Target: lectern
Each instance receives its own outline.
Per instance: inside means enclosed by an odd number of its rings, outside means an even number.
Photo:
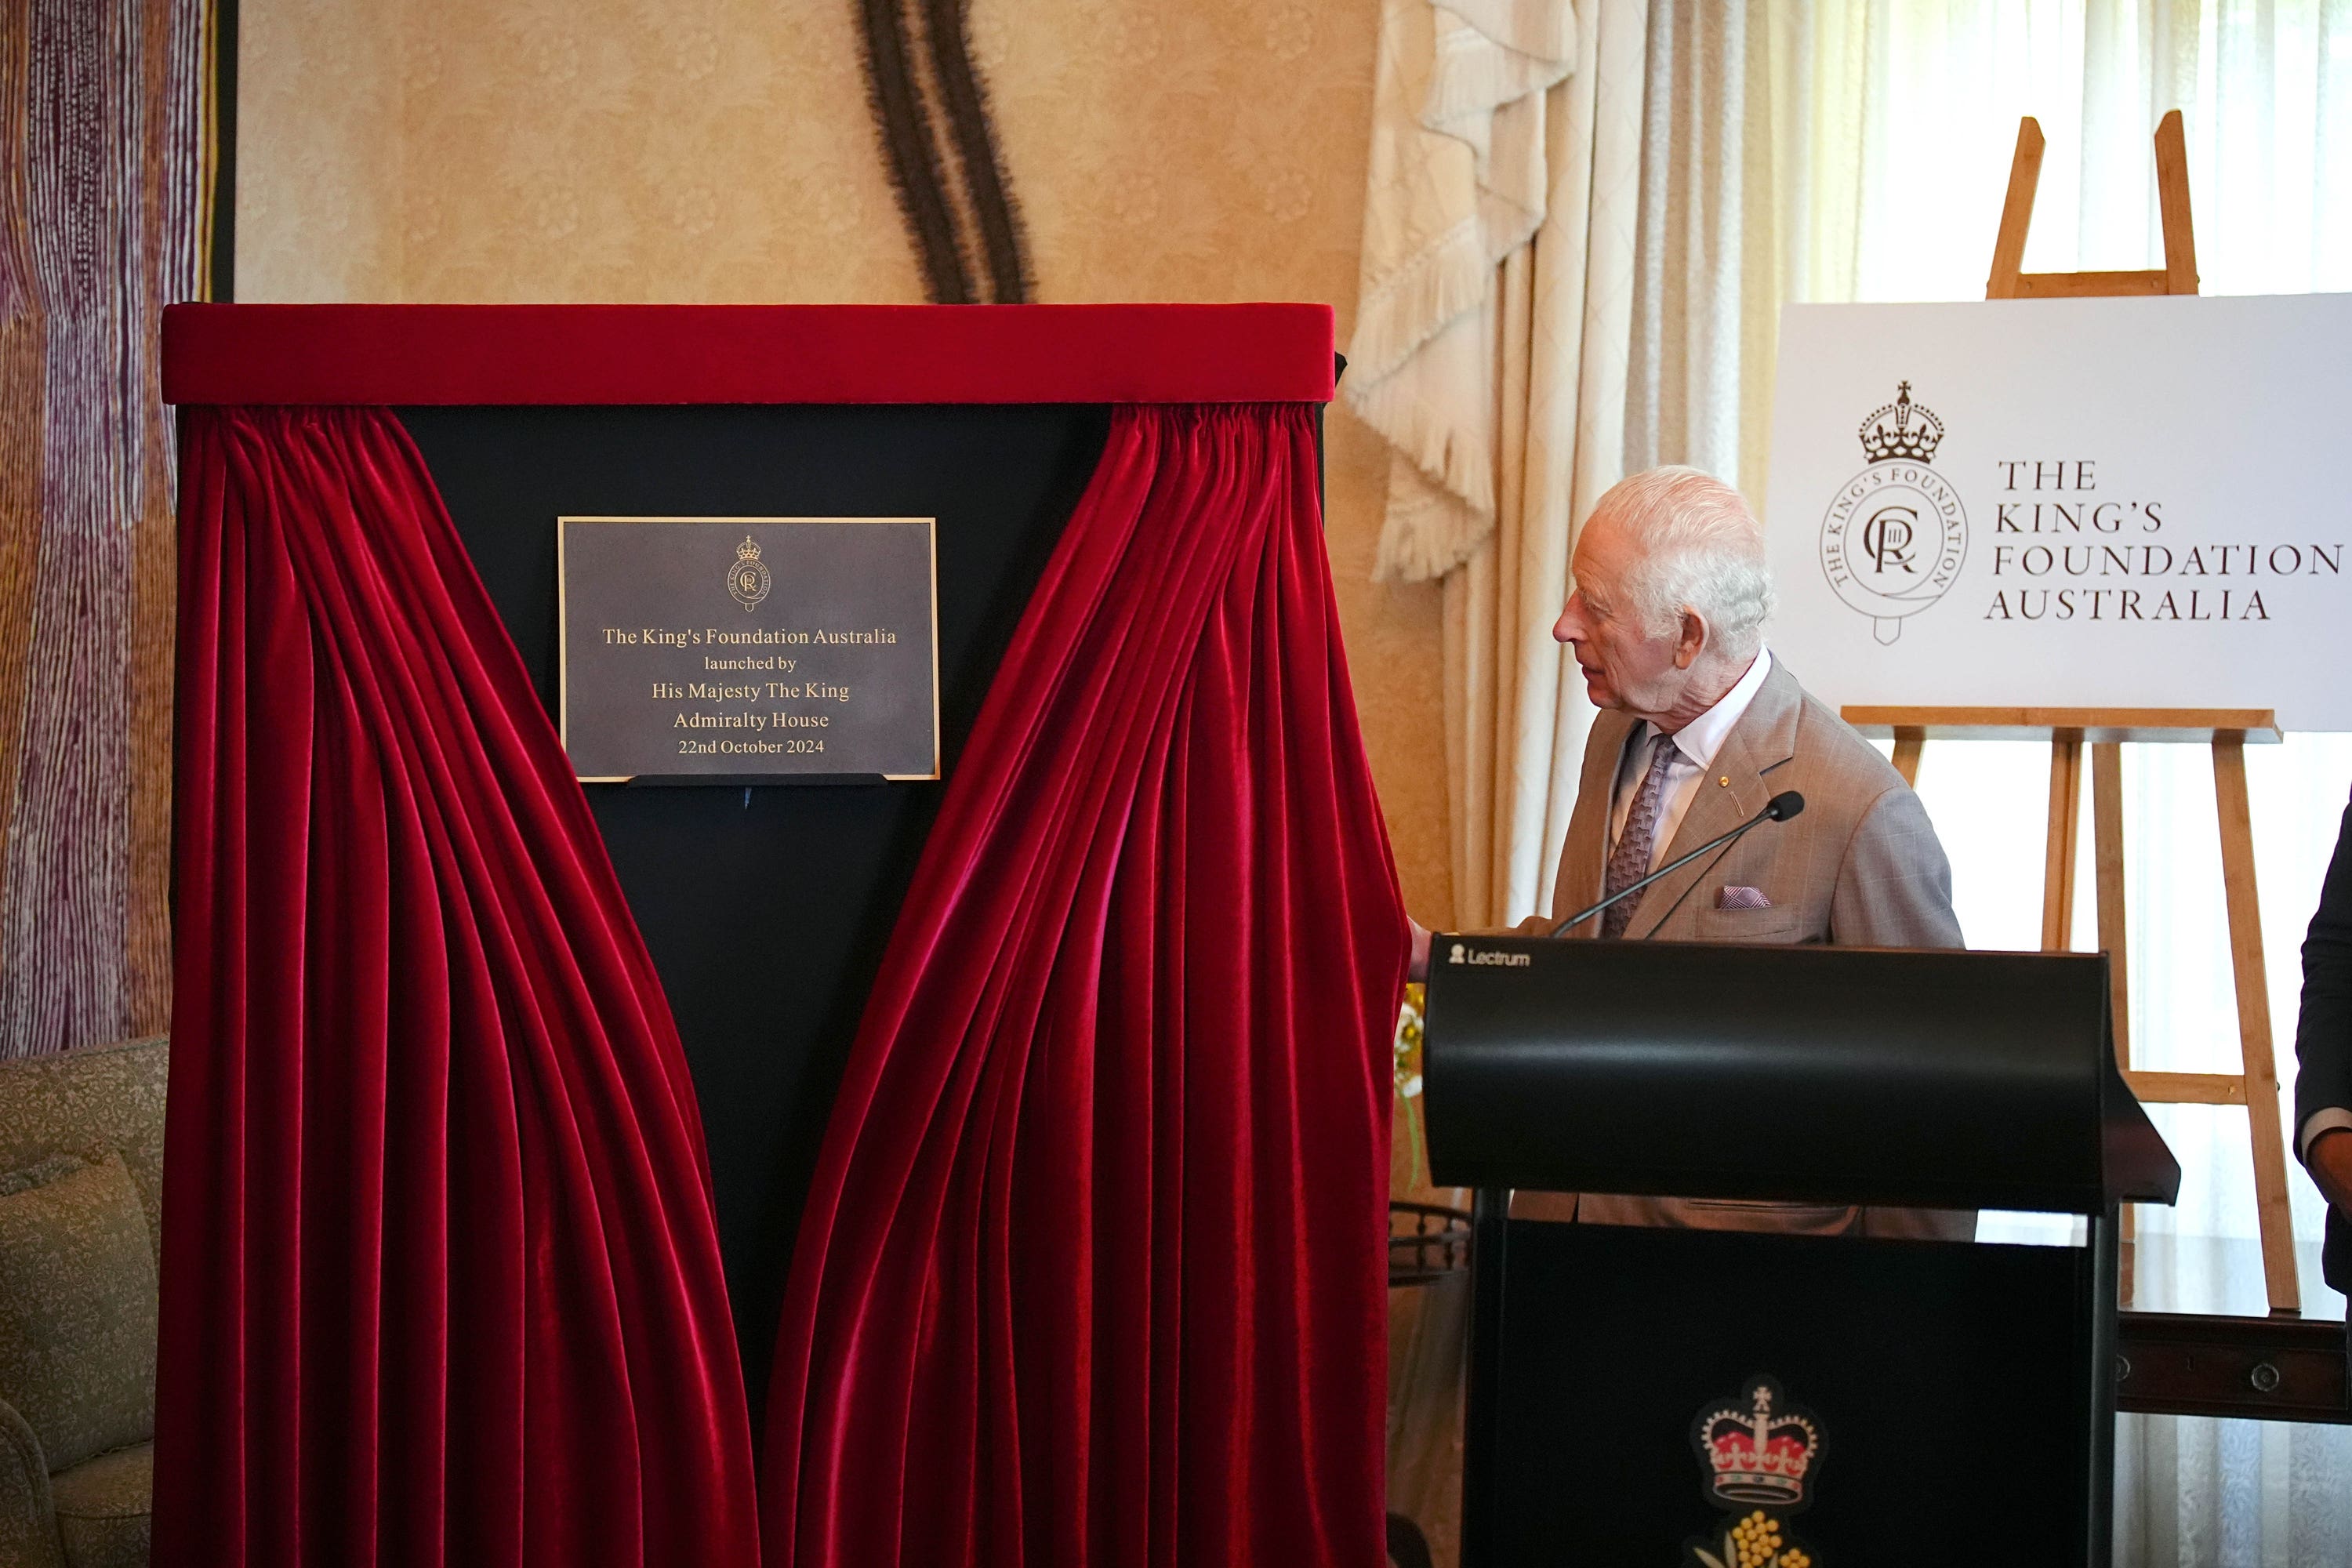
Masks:
[[[2113,1062],[2104,957],[1438,936],[1433,947],[1423,1039],[1427,1133],[1435,1180],[1475,1188],[1474,1312],[1464,1498],[1465,1568],[1573,1563],[1792,1568],[2014,1563],[2105,1564],[2111,1527],[2118,1204],[2174,1200],[2180,1171]],[[2070,1245],[2030,1246],[1569,1223],[1511,1216],[1512,1189],[1908,1208],[2028,1210],[2078,1216]]]

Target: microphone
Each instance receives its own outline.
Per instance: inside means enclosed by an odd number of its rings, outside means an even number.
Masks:
[[[1788,791],[1772,796],[1759,812],[1747,821],[1653,871],[1597,903],[1554,926],[1549,935],[1555,938],[1699,858],[1727,845],[1765,823],[1786,821],[1801,814],[1806,805],[1801,792]]]

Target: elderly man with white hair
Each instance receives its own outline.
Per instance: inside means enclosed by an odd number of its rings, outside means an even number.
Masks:
[[[1773,600],[1761,530],[1737,489],[1696,469],[1669,466],[1628,477],[1603,495],[1581,531],[1572,560],[1573,589],[1551,635],[1572,648],[1599,716],[1591,728],[1549,916],[1530,917],[1518,932],[1534,936],[1756,815],[1774,795],[1795,789],[1806,799],[1801,816],[1753,831],[1562,933],[1580,938],[1956,948],[1963,940],[1951,907],[1949,865],[1918,798],[1883,756],[1775,661],[1761,637]],[[1966,1235],[1967,1216],[1586,1195],[1576,1217],[1599,1221],[1810,1231]],[[1425,969],[1426,933],[1415,925],[1415,973]]]

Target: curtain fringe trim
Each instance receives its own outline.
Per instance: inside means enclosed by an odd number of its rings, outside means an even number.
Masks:
[[[1403,494],[1392,474],[1388,508],[1377,550],[1372,578],[1380,583],[1414,583],[1442,579],[1485,547],[1496,530],[1493,513],[1477,513],[1451,494],[1428,486],[1419,497]]]

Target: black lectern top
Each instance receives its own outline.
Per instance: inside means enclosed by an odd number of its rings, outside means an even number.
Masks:
[[[1691,1197],[2101,1214],[2119,1200],[2173,1202],[2180,1170],[2114,1064],[2104,955],[1772,947],[1439,935],[1433,945],[1423,1039],[1427,1129],[1433,1174],[1441,1184]]]

